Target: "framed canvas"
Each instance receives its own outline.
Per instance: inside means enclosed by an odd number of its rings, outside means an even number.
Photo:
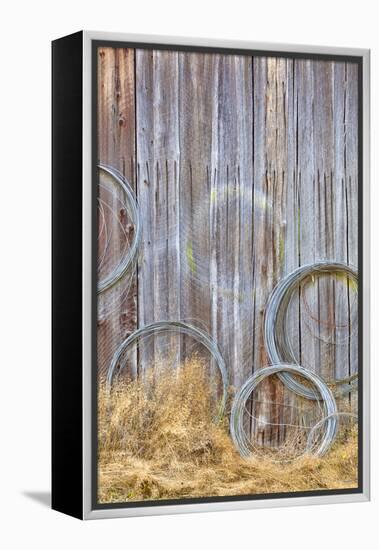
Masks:
[[[367,500],[369,496],[369,50],[81,32],[53,41],[53,391],[52,508],[83,519]]]

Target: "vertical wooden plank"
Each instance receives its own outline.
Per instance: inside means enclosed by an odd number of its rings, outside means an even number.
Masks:
[[[285,120],[284,129],[287,135],[282,137],[287,140],[286,151],[286,178],[285,205],[283,215],[283,230],[279,248],[279,255],[283,260],[283,269],[282,276],[286,275],[296,269],[299,265],[299,224],[300,220],[299,209],[299,182],[297,170],[298,137],[297,133],[298,115],[295,60],[287,63],[287,70],[285,82],[284,97],[286,104]],[[287,424],[299,423],[298,404],[296,396],[281,386],[281,390],[277,415],[279,425],[277,442],[281,443],[285,441],[287,434]],[[296,292],[288,307],[288,313],[286,323],[286,327],[291,345],[291,349],[295,354],[299,354],[300,343],[299,292]]]
[[[334,260],[335,255],[334,231],[335,187],[334,160],[335,156],[334,141],[334,129],[335,125],[334,110],[334,62],[314,61],[313,65],[314,75],[314,146],[316,197],[317,202],[313,218],[316,237],[315,247],[316,259]],[[324,334],[332,334],[335,323],[334,284],[333,277],[320,277],[315,283],[317,287],[317,309],[311,309],[314,317],[319,317],[318,326],[318,332],[316,338],[319,350],[319,363],[313,366],[326,381],[335,378],[335,345],[325,338]],[[302,314],[306,314],[304,307]]]
[[[335,163],[335,256],[336,260],[347,263],[349,254],[348,239],[349,228],[348,222],[346,167],[346,144],[347,132],[346,115],[348,84],[346,63],[336,63],[334,71],[335,76],[334,93]],[[336,378],[342,379],[348,376],[350,360],[349,353],[349,333],[342,331],[342,339],[336,330],[335,371]],[[344,282],[346,286],[345,292],[341,292],[341,288],[337,288],[335,300],[335,322],[337,327],[343,327],[349,320],[347,309],[349,304],[348,295],[349,282],[345,278]],[[345,337],[346,341],[338,342]],[[337,284],[341,287],[341,282]]]
[[[179,188],[178,169],[179,157],[178,104],[178,53],[165,51],[136,50],[137,96],[137,150],[138,172],[137,192],[144,226],[142,247],[138,273],[139,288],[138,294],[139,327],[155,321],[180,319],[180,261],[179,238]],[[157,338],[148,346],[140,349],[141,364],[146,365],[148,361],[152,362],[164,353],[168,340],[175,348],[175,338]]]
[[[335,171],[334,160],[335,156],[334,143],[334,66],[333,62],[298,60],[296,64],[297,70],[298,106],[298,160],[300,227],[300,265],[313,263],[319,260],[333,260],[335,256],[335,237],[334,232],[335,218]],[[300,322],[301,344],[300,362],[304,367],[317,372],[328,380],[334,378],[335,347],[324,340],[325,326],[330,333],[335,322],[334,293],[333,279],[326,277],[315,277],[307,282],[306,291],[302,288],[300,303]]]
[[[358,64],[346,63],[346,113],[345,117],[346,133],[346,177],[346,189],[348,232],[347,237],[348,263],[358,269],[358,245],[359,241],[358,234],[358,129]],[[351,324],[351,329],[349,333],[349,354],[350,358],[349,367],[349,374],[356,373],[358,368],[358,342],[357,289],[351,284],[348,289],[348,300],[351,313],[349,320]]]
[[[298,127],[297,134],[297,175],[299,190],[299,265],[313,263],[318,257],[318,238],[317,219],[315,214],[318,203],[315,158],[314,159],[315,141],[314,118],[314,74],[313,67],[314,61],[308,60],[296,60],[295,64],[297,95],[297,123]],[[302,301],[300,300],[300,321],[299,328],[300,332],[299,361],[304,367],[314,370],[319,363],[319,347],[303,322],[304,315]],[[318,303],[316,285],[307,294],[307,300],[312,311],[317,311]]]
[[[332,214],[334,210],[334,158],[333,65],[329,62],[298,60],[296,66],[298,105],[298,162],[300,233],[299,251],[300,265],[310,264],[323,259],[334,259],[334,236]],[[329,378],[333,377],[334,356],[333,347],[329,346],[327,351],[333,355],[324,355],[325,350],[321,338],[319,319],[331,325],[334,321],[334,296],[332,295],[330,281],[315,277],[307,282],[306,292],[302,286],[300,302],[300,342],[299,359],[302,366]]]
[[[347,242],[348,251],[349,255],[348,260],[351,265],[358,267],[358,104],[358,64],[346,63],[346,100],[345,121],[346,143],[345,163],[346,169],[347,195],[347,204],[349,227]]]
[[[222,343],[226,358],[232,367],[231,384],[236,387],[242,385],[252,368],[252,294],[253,290],[251,275],[253,224],[253,182],[252,163],[253,157],[252,130],[252,58],[237,56],[222,56],[219,63],[217,92],[218,110],[217,130],[218,134],[217,146],[214,150],[213,162],[217,161],[216,170],[217,176],[217,211],[219,216],[218,261],[218,276],[217,287],[218,301],[217,340]]]
[[[216,99],[217,75],[219,56],[209,54],[179,53],[179,84],[180,88],[179,105],[180,135],[180,217],[181,221],[180,240],[182,270],[180,286],[182,313],[184,319],[199,326],[215,337],[218,337],[212,329],[212,317],[217,317],[217,304],[215,297],[217,262],[215,251],[211,251],[211,238],[216,238],[217,227],[210,211],[211,202],[210,198],[211,188],[214,184],[216,175],[212,163],[212,152],[213,140],[217,138],[217,132],[213,133],[212,122],[217,119],[218,106]],[[183,354],[185,354],[189,344],[185,338],[183,344]],[[212,226],[215,233],[211,236]]]
[[[254,287],[255,291],[254,312],[254,370],[265,366],[269,363],[264,344],[264,311],[269,295],[280,278],[287,272],[297,266],[297,228],[296,205],[293,201],[296,196],[294,181],[295,144],[292,133],[294,129],[293,94],[293,68],[291,60],[276,58],[254,57],[254,263]],[[257,400],[265,403],[259,403],[254,407],[253,415],[259,419],[252,428],[260,444],[275,444],[281,436],[279,424],[282,420],[282,410],[280,406],[283,396],[279,386],[269,381],[257,392]],[[278,407],[269,403],[279,403]]]
[[[110,165],[120,171],[134,188],[135,182],[135,109],[134,86],[134,50],[125,48],[102,48],[98,48],[98,145],[99,163]],[[105,375],[109,362],[118,344],[136,328],[136,282],[134,277],[133,281],[121,281],[120,286],[131,285],[126,298],[120,302],[120,292],[107,291],[98,297],[98,359],[99,373]],[[116,212],[116,215],[107,220],[109,231],[112,235],[109,253],[117,253],[121,238],[119,219],[122,223],[123,212]],[[112,206],[117,207],[117,196]],[[136,367],[131,365],[132,373]]]
[[[180,53],[180,108],[181,182],[181,245],[185,269],[182,270],[182,313],[188,318],[200,323],[216,340],[231,368],[231,382],[239,386],[251,370],[252,348],[252,319],[251,315],[252,293],[251,267],[252,249],[252,95],[251,83],[252,79],[251,61],[249,57]]]

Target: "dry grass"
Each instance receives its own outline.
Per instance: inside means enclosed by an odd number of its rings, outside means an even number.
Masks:
[[[163,499],[286,492],[325,489],[349,488],[357,486],[357,446],[356,433],[352,433],[345,442],[336,445],[325,458],[304,457],[291,463],[279,464],[261,457],[247,461],[240,458],[228,434],[227,419],[216,425],[213,420],[215,414],[214,389],[210,385],[206,370],[195,360],[184,365],[175,372],[162,370],[159,376],[150,371],[143,380],[119,383],[109,395],[100,383],[99,401],[99,503]]]

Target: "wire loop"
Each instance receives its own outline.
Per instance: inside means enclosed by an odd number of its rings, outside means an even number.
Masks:
[[[337,411],[337,406],[333,394],[321,377],[296,365],[281,364],[265,367],[260,369],[247,379],[237,393],[233,401],[230,420],[230,432],[235,446],[243,458],[248,458],[253,455],[249,446],[249,439],[244,429],[244,413],[247,402],[253,392],[260,383],[266,378],[275,374],[281,375],[286,374],[293,376],[301,376],[313,385],[319,401],[323,402],[327,419],[327,423],[323,437],[317,449],[313,451],[313,455],[320,456],[325,454],[332,444],[335,439],[337,432],[337,422],[335,418]]]
[[[264,328],[265,348],[272,364],[289,363],[298,363],[292,352],[285,326],[287,309],[293,292],[307,276],[323,274],[342,273],[358,284],[358,276],[356,270],[344,263],[325,261],[320,261],[315,263],[302,266],[292,272],[281,280],[274,289],[270,296],[265,311]],[[299,382],[288,372],[283,372],[278,375],[287,388],[302,397],[313,400],[318,399],[317,393]],[[355,373],[341,380],[332,380],[329,385],[338,386],[338,395],[345,395],[357,387],[356,381],[359,375]]]

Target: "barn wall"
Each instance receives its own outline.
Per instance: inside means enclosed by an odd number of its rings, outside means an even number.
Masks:
[[[298,266],[321,259],[335,259],[357,266],[358,167],[357,163],[358,93],[358,68],[354,63],[164,51],[100,48],[98,54],[98,80],[99,160],[120,169],[135,189],[143,220],[143,237],[137,273],[133,276],[132,291],[116,312],[102,318],[102,297],[99,301],[99,370],[103,373],[116,346],[137,327],[157,320],[178,319],[193,320],[216,339],[227,362],[232,386],[239,387],[250,373],[268,364],[263,337],[264,308],[270,293],[279,280]],[[357,367],[357,336],[349,333],[340,345],[331,345],[312,330],[312,312],[327,326],[343,327],[356,294],[352,285],[320,279],[309,285],[305,298],[300,293],[293,301],[288,326],[296,353],[305,366],[328,378],[348,376]],[[274,402],[283,398],[275,385],[267,383],[263,391],[266,400]],[[279,429],[269,437],[279,438]],[[130,369],[135,375],[137,366]]]

